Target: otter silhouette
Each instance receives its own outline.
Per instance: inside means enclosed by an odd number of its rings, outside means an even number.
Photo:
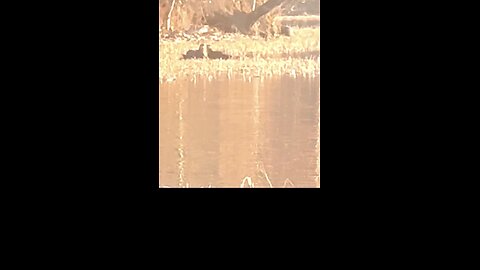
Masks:
[[[201,44],[198,50],[191,50],[187,51],[187,53],[183,55],[181,59],[192,59],[203,58],[207,58],[208,56],[207,45],[203,44]]]
[[[207,47],[208,58],[213,59],[230,59],[231,57],[232,56],[223,53],[219,51],[213,51],[208,44]]]
[[[231,56],[223,53],[219,51],[215,51],[210,48],[210,45],[205,44],[201,44],[198,50],[191,50],[187,51],[187,53],[183,55],[181,59],[196,59],[200,58],[219,59],[228,59],[232,58]]]

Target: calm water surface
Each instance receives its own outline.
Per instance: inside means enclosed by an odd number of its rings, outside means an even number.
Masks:
[[[320,144],[319,140],[320,126],[320,78],[273,77],[273,78],[254,78],[250,81],[241,79],[237,80],[219,79],[210,81],[206,79],[193,81],[189,80],[160,84],[160,186],[173,187],[239,187],[245,177],[250,177],[256,187],[320,187]]]

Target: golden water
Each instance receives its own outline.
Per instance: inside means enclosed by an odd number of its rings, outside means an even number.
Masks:
[[[233,187],[238,188],[246,177],[250,177],[252,184],[256,187],[320,187],[320,85],[320,77],[310,78],[285,76],[280,77],[240,79],[230,80],[226,78],[213,80],[203,79],[174,81],[160,84],[160,187]]]

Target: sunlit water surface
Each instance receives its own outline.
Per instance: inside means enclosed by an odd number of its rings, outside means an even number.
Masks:
[[[295,78],[285,77],[238,79],[233,80],[223,79],[210,80],[204,79],[176,81],[160,84],[160,187],[233,187],[248,186],[248,181],[243,181],[247,176],[255,187],[320,187],[320,78]]]

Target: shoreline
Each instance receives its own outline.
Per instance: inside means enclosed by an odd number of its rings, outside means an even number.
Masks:
[[[267,40],[257,36],[247,36],[239,34],[232,34],[222,35],[218,33],[209,33],[203,36],[194,36],[190,38],[181,37],[165,39],[160,39],[159,45],[160,83],[168,83],[180,79],[194,79],[199,77],[212,78],[225,75],[229,78],[238,76],[247,77],[264,77],[288,75],[292,76],[315,77],[320,76],[320,28],[293,28],[293,34],[289,36],[278,36]],[[218,59],[179,59],[186,51],[198,48],[201,43],[205,43],[209,45],[215,50],[221,51],[237,59],[222,60]]]

